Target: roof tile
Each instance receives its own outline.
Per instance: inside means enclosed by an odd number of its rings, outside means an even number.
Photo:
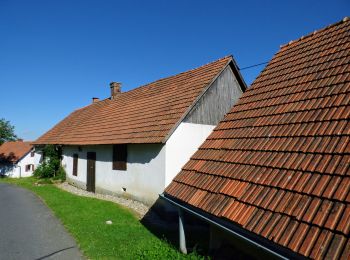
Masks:
[[[25,142],[18,140],[20,141],[12,141],[6,142],[1,145],[0,146],[0,162],[7,163],[15,163],[19,160],[21,159],[33,149],[33,146],[29,143],[31,142]]]
[[[204,185],[215,196],[225,196],[231,200],[224,209],[215,211],[215,216],[225,218],[259,236],[264,237],[301,255],[313,258],[333,258],[349,255],[350,205],[350,67],[350,20],[336,24],[281,48],[248,90],[242,96],[238,102],[218,125],[192,158],[192,162],[200,161],[209,167],[194,168],[195,163],[186,168],[186,174],[197,176],[198,185]],[[164,192],[166,196],[180,198],[181,193],[174,189],[181,180],[181,172]],[[218,178],[226,179],[224,184],[215,184]],[[207,178],[205,172],[215,173],[211,179]],[[216,185],[220,185],[220,189],[214,189]],[[203,206],[195,206],[205,211]]]
[[[158,143],[163,142],[186,112],[221,71],[232,61],[232,57],[228,56],[198,68],[169,77],[154,82],[120,94],[112,100],[106,99],[77,110],[72,113],[33,143],[35,144],[58,144],[81,145],[104,144],[129,143]]]

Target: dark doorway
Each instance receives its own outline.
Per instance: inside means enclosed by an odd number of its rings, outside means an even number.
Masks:
[[[95,171],[96,157],[96,153],[94,152],[87,152],[87,191],[94,192],[95,192]]]

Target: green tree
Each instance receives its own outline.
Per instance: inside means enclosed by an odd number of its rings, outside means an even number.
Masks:
[[[14,132],[14,126],[11,125],[9,121],[7,121],[3,118],[1,119],[0,120],[0,145],[7,141],[13,141],[17,140],[17,137]]]

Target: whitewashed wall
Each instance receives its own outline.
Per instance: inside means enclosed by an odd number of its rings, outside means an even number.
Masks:
[[[34,153],[34,157],[31,157],[31,152],[30,152],[22,158],[17,164],[13,165],[2,166],[0,170],[1,174],[10,177],[15,178],[32,176],[33,172],[31,168],[31,170],[26,172],[25,170],[25,166],[29,164],[35,165],[34,166],[34,170],[37,168],[40,163],[41,158],[41,154],[36,152]]]
[[[168,186],[175,176],[179,173],[181,169],[184,165],[190,158],[209,135],[216,126],[210,125],[198,124],[190,123],[186,123],[182,122],[168,140],[166,144],[166,172],[165,187]]]
[[[127,147],[128,151],[127,166],[127,171],[112,170],[112,158],[113,152],[112,145],[82,146],[80,152],[77,146],[67,146],[63,147],[63,159],[62,164],[65,168],[67,173],[67,178],[69,182],[83,189],[86,189],[87,167],[87,162],[86,158],[87,152],[96,152],[96,179],[95,183],[96,187],[96,192],[111,193],[139,200],[147,204],[151,204],[157,199],[159,194],[164,191],[165,183],[165,149],[164,145],[158,144],[129,144]],[[78,172],[77,176],[72,176],[73,164],[73,156],[76,152],[79,156],[78,163]]]

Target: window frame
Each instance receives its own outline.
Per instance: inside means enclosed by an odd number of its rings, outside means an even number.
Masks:
[[[79,155],[76,153],[74,153],[73,156],[73,160],[72,175],[74,176],[78,176],[78,165]]]
[[[34,170],[34,165],[32,164],[28,164],[26,165],[25,166],[25,172],[35,171]]]
[[[112,161],[112,170],[116,170],[125,171],[127,170],[127,144],[114,144],[112,150],[113,148]]]

